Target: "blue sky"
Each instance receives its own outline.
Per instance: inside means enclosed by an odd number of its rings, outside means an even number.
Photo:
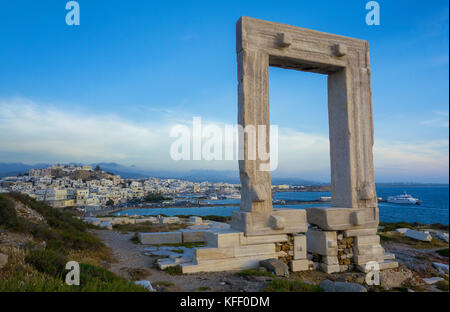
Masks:
[[[240,16],[248,16],[368,40],[370,45],[375,132],[375,172],[377,181],[448,182],[449,40],[448,1],[380,1],[381,26],[368,26],[365,22],[365,1],[244,1],[116,1],[80,0],[80,26],[65,25],[65,1],[17,1],[0,1],[0,162],[93,162],[110,161],[152,169],[171,169],[176,170],[207,169],[228,170],[237,168],[236,161],[172,161],[168,152],[171,139],[168,135],[173,124],[192,122],[193,116],[201,116],[204,122],[220,124],[237,123],[237,94],[235,42],[235,24]],[[326,76],[271,68],[270,79],[271,121],[280,127],[280,165],[275,174],[327,181],[329,176]]]

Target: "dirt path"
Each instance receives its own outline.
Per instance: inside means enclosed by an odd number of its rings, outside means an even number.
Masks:
[[[154,267],[154,262],[158,257],[145,255],[145,248],[150,246],[139,245],[135,244],[130,241],[134,233],[124,234],[116,231],[104,230],[93,230],[92,232],[102,240],[111,249],[116,262],[110,263],[108,269],[115,273],[128,279],[145,280],[149,280],[154,285],[161,284],[157,282],[168,282],[174,285],[159,288],[163,291],[234,291],[238,292],[243,291],[259,291],[264,284],[264,281],[257,280],[251,281],[241,278],[230,272],[198,273],[186,275],[177,275],[173,276]]]

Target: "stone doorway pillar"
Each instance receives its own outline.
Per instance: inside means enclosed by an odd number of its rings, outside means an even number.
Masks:
[[[238,96],[238,123],[243,127],[252,126],[257,129],[259,125],[266,125],[265,151],[270,149],[269,83],[269,66],[324,74],[328,75],[328,92],[332,201],[332,209],[314,208],[308,209],[308,222],[316,225],[325,230],[341,230],[376,227],[378,223],[378,210],[374,181],[373,158],[373,124],[370,79],[369,49],[367,41],[335,35],[247,17],[242,17],[237,24]],[[247,132],[239,143],[245,159],[239,161],[240,177],[242,185],[240,211],[234,213],[232,227],[244,231],[248,235],[303,232],[304,217],[301,213],[290,210],[273,210],[272,205],[270,171],[260,170],[270,162],[249,158],[249,150],[252,145],[251,138]]]

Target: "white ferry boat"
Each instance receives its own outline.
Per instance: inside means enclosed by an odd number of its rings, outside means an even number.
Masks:
[[[412,196],[405,193],[405,194],[402,195],[390,196],[387,198],[387,202],[391,203],[402,204],[420,204],[420,200],[416,198],[413,198]]]

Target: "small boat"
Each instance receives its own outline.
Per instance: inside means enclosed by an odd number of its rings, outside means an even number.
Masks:
[[[405,194],[402,195],[390,196],[387,198],[387,202],[391,203],[402,204],[420,204],[421,202],[419,199],[415,198],[412,197],[412,196],[405,193]]]

